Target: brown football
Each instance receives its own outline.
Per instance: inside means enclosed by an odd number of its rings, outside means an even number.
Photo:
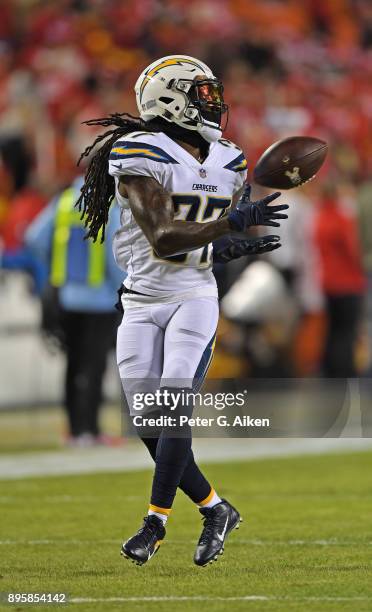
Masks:
[[[311,137],[298,136],[296,137],[290,137],[279,141],[270,146],[262,155],[258,161],[254,169],[253,176],[256,183],[263,186],[278,189],[290,189],[301,185],[314,177],[321,167],[326,157],[328,148],[327,143],[319,139]]]

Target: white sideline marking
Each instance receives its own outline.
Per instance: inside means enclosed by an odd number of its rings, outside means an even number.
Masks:
[[[32,477],[112,472],[132,472],[138,470],[154,468],[152,462],[142,443],[134,441],[130,441],[120,449],[111,448],[73,449],[5,455],[0,455],[0,479],[7,480]],[[294,438],[280,439],[231,439],[214,439],[194,439],[194,450],[199,462],[216,463],[231,461],[263,459],[274,457],[321,454],[332,452],[340,453],[372,449],[372,439],[362,438],[312,438],[298,439]]]
[[[214,597],[206,596],[156,596],[148,597],[144,596],[140,597],[120,597],[98,598],[70,598],[67,603],[88,603],[141,602],[161,602],[194,601],[284,601],[306,601],[310,602],[314,601],[331,602],[346,601],[344,602],[371,601],[372,597],[365,596],[349,597],[334,596],[305,597],[275,596],[253,595],[247,595],[245,596],[236,596],[226,597],[218,596]]]
[[[242,544],[254,546],[352,546],[357,545],[372,546],[372,541],[364,541],[350,540],[342,541],[333,539],[325,540],[274,540],[270,541],[255,539],[244,539],[236,538],[229,540],[229,546]],[[121,538],[115,539],[96,539],[92,540],[70,539],[38,539],[32,540],[12,539],[0,540],[0,546],[13,545],[58,545],[67,546],[71,545],[112,544],[120,544]],[[193,540],[171,540],[167,541],[167,545],[191,544],[195,544],[196,538]]]

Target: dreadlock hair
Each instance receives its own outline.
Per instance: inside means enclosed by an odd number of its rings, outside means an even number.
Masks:
[[[82,123],[91,126],[100,126],[104,127],[115,126],[114,129],[109,130],[98,136],[93,143],[84,150],[79,159],[77,165],[86,157],[88,157],[94,148],[101,143],[104,142],[91,157],[79,198],[76,204],[88,230],[85,238],[92,238],[95,243],[101,231],[101,243],[105,237],[105,227],[108,221],[109,209],[115,194],[115,180],[108,173],[108,160],[113,144],[121,137],[133,131],[149,131],[149,126],[141,119],[126,113],[112,113],[108,117],[88,120]]]
[[[199,147],[204,157],[208,155],[209,145],[198,132],[189,130],[158,117],[146,122],[139,117],[135,117],[127,113],[114,113],[105,118],[93,119],[82,122],[89,126],[116,127],[99,135],[92,144],[85,149],[78,161],[78,166],[84,157],[88,157],[98,144],[103,143],[93,154],[89,162],[81,192],[76,204],[88,230],[85,238],[92,238],[95,243],[100,235],[101,244],[105,237],[105,229],[108,219],[110,206],[115,195],[115,181],[108,173],[108,161],[113,144],[121,137],[133,131],[161,131],[166,133],[169,137],[183,141]]]

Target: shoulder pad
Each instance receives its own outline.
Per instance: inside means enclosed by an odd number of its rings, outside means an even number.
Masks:
[[[222,138],[217,141],[223,146],[235,149],[241,152],[242,152],[241,148],[239,147],[231,141],[223,138]]]
[[[164,148],[153,144],[156,140],[153,138],[156,134],[155,133],[139,132],[135,132],[124,136],[123,136],[118,139],[113,146],[110,153],[109,160],[127,160],[131,158],[145,158],[154,162],[159,162],[165,164],[178,164],[177,160],[172,157]]]

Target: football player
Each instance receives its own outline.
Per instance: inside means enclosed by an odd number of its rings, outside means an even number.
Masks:
[[[113,114],[107,118],[88,121],[90,125],[113,126],[84,151],[82,157],[93,153],[79,201],[87,224],[89,237],[103,240],[110,204],[115,197],[121,209],[121,227],[113,241],[117,264],[128,272],[121,297],[124,313],[117,340],[117,361],[125,393],[131,399],[137,389],[154,389],[158,384],[165,401],[141,411],[167,416],[176,414],[165,397],[188,396],[180,391],[193,390],[202,383],[211,359],[218,317],[218,294],[212,266],[216,261],[224,263],[246,254],[259,254],[280,247],[278,235],[249,239],[246,234],[251,227],[260,225],[278,227],[287,205],[268,205],[281,194],[275,193],[257,201],[250,201],[250,187],[246,185],[247,162],[241,148],[221,137],[228,110],[223,97],[223,86],[206,64],[192,57],[179,55],[161,58],[146,68],[138,78],[135,89],[139,118],[124,114]],[[192,451],[190,427],[174,426],[141,436],[155,463],[150,505],[141,529],[122,545],[122,554],[140,565],[152,558],[165,536],[165,527],[178,487],[199,507],[204,520],[203,530],[196,548],[194,562],[202,567],[222,554],[226,537],[240,523],[240,514],[227,500],[221,499],[196,464]],[[177,404],[178,414],[192,415],[192,407],[184,399]],[[98,144],[102,145],[94,154],[93,149]]]

